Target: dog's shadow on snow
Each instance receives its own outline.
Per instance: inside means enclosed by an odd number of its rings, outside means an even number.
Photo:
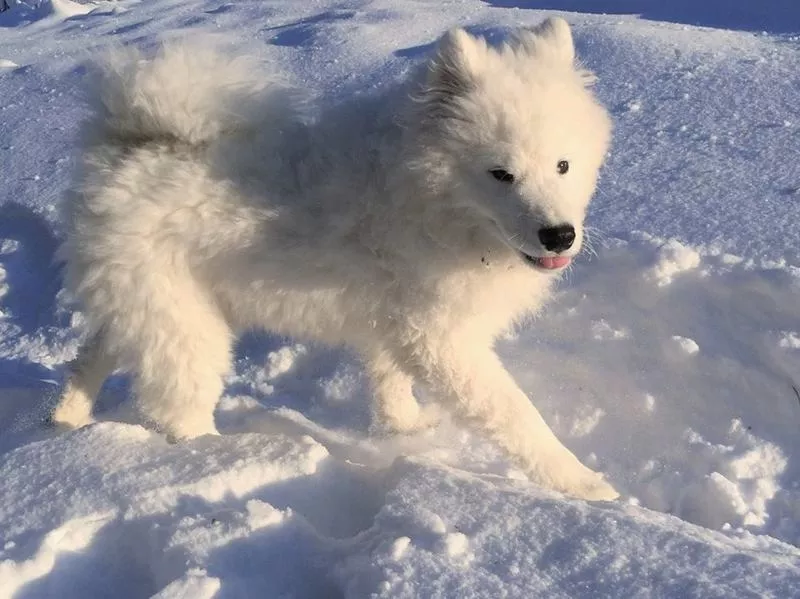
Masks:
[[[56,324],[56,297],[62,286],[61,268],[56,261],[55,255],[60,242],[45,219],[28,207],[14,202],[9,202],[0,206],[0,262],[2,266],[8,291],[0,300],[6,320],[11,322],[26,332]]]
[[[305,434],[279,415],[278,431],[272,414],[288,410],[326,429],[366,433],[370,421],[368,391],[361,366],[352,354],[344,349],[302,343],[291,338],[258,331],[250,331],[241,336],[235,346],[233,365],[215,414],[217,428],[223,435],[253,432],[276,433],[287,427],[290,433]],[[100,420],[141,424],[131,408],[132,391],[130,374],[118,372],[105,382],[95,405],[95,417]]]
[[[233,374],[226,383],[225,398],[241,396],[255,400],[263,407],[271,411],[282,409],[292,410],[328,429],[344,429],[365,431],[369,425],[368,390],[361,365],[352,353],[343,348],[306,344],[286,337],[260,332],[248,332],[239,339],[236,348]],[[245,421],[249,410],[244,409],[227,412],[223,409],[218,411],[217,419],[220,430],[226,433],[253,430]]]
[[[2,356],[0,360],[0,423],[0,431],[7,432],[29,427],[55,393],[55,380],[59,372],[31,360],[30,354],[50,346],[58,331],[68,327],[69,313],[59,309],[58,298],[62,285],[62,271],[55,257],[60,241],[47,220],[29,207],[13,202],[8,202],[0,206],[0,337],[2,341]],[[34,400],[45,395],[45,402]],[[35,407],[31,413],[32,403]]]

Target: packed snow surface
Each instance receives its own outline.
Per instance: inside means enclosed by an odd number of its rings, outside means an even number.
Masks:
[[[750,1],[555,0],[551,2],[370,0],[314,1],[129,0],[91,4],[15,2],[0,17],[0,598],[410,597],[775,597],[800,597],[800,15],[800,6],[788,0]],[[114,377],[102,392],[97,425],[70,432],[51,430],[44,421],[79,342],[81,316],[64,293],[54,254],[62,234],[58,211],[76,153],[76,129],[85,112],[85,61],[113,44],[132,43],[151,51],[160,39],[210,33],[229,34],[232,45],[276,64],[326,101],[380,87],[405,74],[446,29],[458,25],[497,41],[513,26],[531,25],[559,9],[572,24],[581,58],[600,77],[595,87],[615,119],[615,141],[589,216],[592,247],[576,263],[543,313],[497,345],[501,357],[562,440],[588,465],[607,474],[624,498],[612,503],[588,504],[533,486],[496,449],[443,416],[435,429],[410,436],[370,435],[365,382],[358,362],[345,351],[262,334],[245,337],[216,418],[223,435],[175,445],[129,421],[127,379]]]

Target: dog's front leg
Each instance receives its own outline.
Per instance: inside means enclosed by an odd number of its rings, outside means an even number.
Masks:
[[[412,385],[413,381],[412,377],[401,369],[387,351],[374,351],[367,355],[366,366],[370,377],[373,395],[372,404],[373,417],[372,430],[379,433],[411,433],[430,427],[438,421],[437,413],[428,407],[421,407],[413,395]]]
[[[423,372],[428,384],[439,394],[456,417],[474,426],[503,448],[528,474],[535,482],[565,493],[592,500],[611,500],[619,495],[600,475],[583,465],[556,437],[529,399],[519,388],[492,349],[474,349],[474,343],[466,342],[424,351]]]

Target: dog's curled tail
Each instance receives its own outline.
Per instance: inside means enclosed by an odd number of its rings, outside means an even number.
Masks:
[[[90,96],[92,115],[84,131],[87,143],[117,141],[128,146],[155,140],[172,140],[194,145],[204,144],[222,135],[248,131],[262,124],[286,122],[299,114],[298,107],[301,103],[296,94],[277,77],[265,73],[257,62],[247,57],[232,58],[208,39],[208,43],[184,42],[162,44],[154,58],[146,59],[138,50],[131,48],[117,48],[104,59],[94,65]]]

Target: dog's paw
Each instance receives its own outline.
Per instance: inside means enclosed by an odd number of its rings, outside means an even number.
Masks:
[[[555,461],[548,463],[545,472],[538,468],[534,476],[536,480],[553,489],[578,498],[590,501],[610,501],[618,498],[619,494],[613,486],[605,480],[602,474],[596,472],[583,465],[578,459],[571,456],[571,460],[567,463]]]
[[[442,418],[442,412],[440,407],[435,404],[427,404],[420,407],[420,411],[412,430],[414,432],[419,432],[432,429],[438,426]]]
[[[188,433],[184,432],[164,431],[167,442],[171,444],[176,444],[192,440],[199,437],[209,435],[214,436],[218,436],[221,434],[215,429],[207,430],[203,432],[196,432]]]
[[[161,423],[155,427],[160,432],[164,434],[168,442],[173,444],[191,440],[195,438],[207,435],[220,435],[212,419],[209,420],[182,421],[170,423]]]
[[[388,434],[412,434],[435,428],[441,420],[441,411],[439,407],[433,404],[427,404],[423,406],[416,405],[413,409],[408,409],[400,413],[395,414],[390,417],[385,415],[381,418],[376,418],[371,427],[372,432],[379,435]]]
[[[613,486],[605,480],[601,474],[592,472],[592,476],[582,479],[576,484],[565,489],[564,492],[579,498],[589,501],[611,501],[618,498],[619,494]]]
[[[47,422],[59,430],[73,430],[94,423],[95,421],[91,414],[92,406],[91,401],[86,398],[84,394],[68,386],[64,394],[57,405],[50,414]]]
[[[87,426],[96,422],[94,418],[90,415],[71,413],[56,409],[45,419],[45,424],[54,428],[59,431],[66,431],[75,430]]]

